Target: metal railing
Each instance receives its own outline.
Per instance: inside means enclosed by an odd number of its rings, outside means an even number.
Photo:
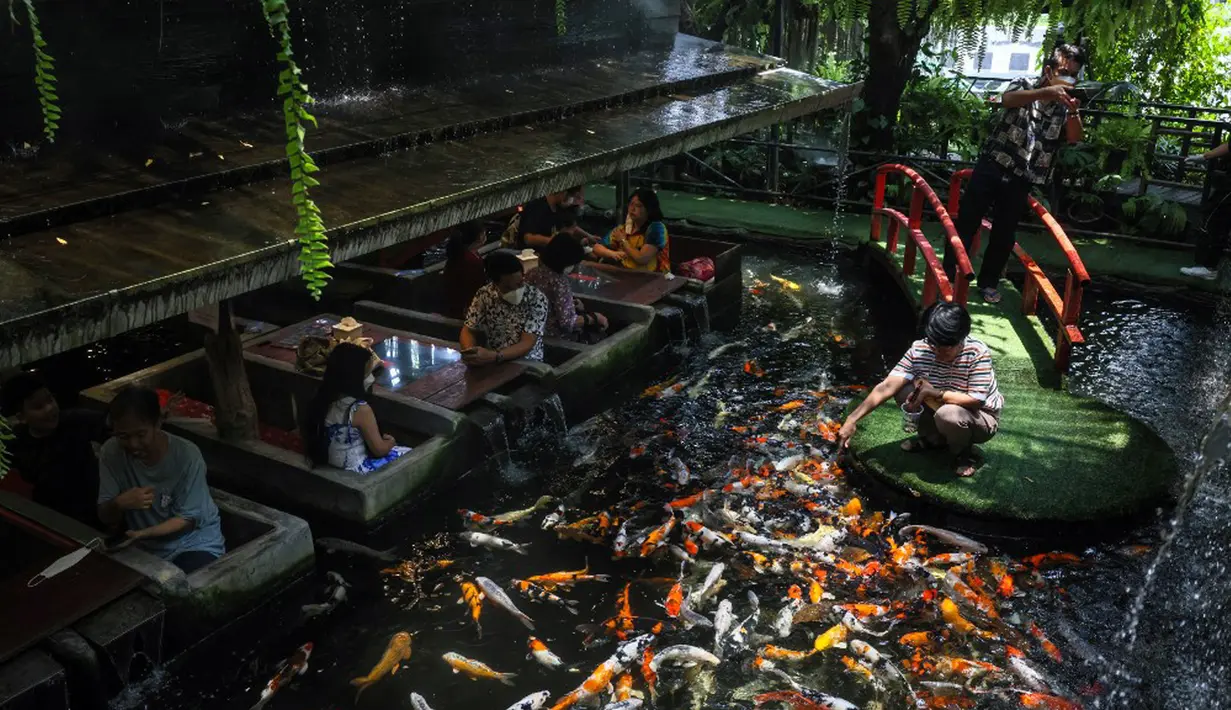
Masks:
[[[1032,316],[1037,314],[1038,302],[1041,298],[1059,324],[1056,340],[1055,364],[1057,371],[1066,372],[1070,362],[1072,346],[1084,343],[1084,337],[1078,327],[1084,288],[1090,284],[1091,278],[1077,251],[1060,225],[1042,204],[1031,195],[1028,199],[1031,208],[1055,240],[1068,261],[1068,266],[1063,298],[1057,291],[1051,281],[1031,256],[1016,242],[1014,252],[1025,269],[1025,283],[1022,308],[1024,314]],[[955,172],[950,181],[948,212],[955,217],[959,209],[962,182],[974,172],[968,169]],[[991,223],[984,218],[972,242],[971,252],[978,254],[981,232],[991,229]]]
[[[902,265],[905,276],[913,276],[916,264],[916,250],[923,255],[926,266],[921,304],[926,308],[939,299],[966,305],[968,299],[969,283],[974,277],[973,269],[949,213],[929,184],[913,168],[900,164],[886,164],[877,169],[870,236],[872,242],[879,242],[881,234],[881,218],[890,218],[885,250],[889,254],[896,255],[901,228],[906,230],[909,238],[906,242]],[[956,286],[951,283],[942,264],[921,228],[924,200],[929,203],[940,222],[949,249],[953,250],[957,266]],[[912,188],[911,203],[909,216],[884,205],[889,174],[901,174],[909,180]]]

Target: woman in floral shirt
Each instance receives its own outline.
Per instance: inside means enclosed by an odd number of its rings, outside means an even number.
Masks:
[[[468,309],[464,325],[459,336],[464,361],[470,366],[483,366],[521,358],[538,361],[543,361],[543,337],[549,310],[546,297],[536,287],[525,285],[522,263],[512,252],[501,250],[488,254],[484,266],[490,282],[478,290]],[[486,347],[478,347],[478,331],[486,335]]]
[[[595,329],[605,332],[609,321],[600,313],[585,313],[581,302],[574,297],[568,275],[572,272],[584,257],[584,249],[574,238],[566,233],[553,238],[540,254],[540,265],[526,274],[525,281],[541,290],[548,300],[549,310],[545,335],[555,337],[577,338],[584,329]]]

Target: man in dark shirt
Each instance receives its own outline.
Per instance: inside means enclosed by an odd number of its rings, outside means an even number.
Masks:
[[[1212,281],[1218,278],[1219,265],[1231,241],[1231,179],[1226,172],[1220,173],[1216,172],[1211,182],[1213,188],[1210,199],[1204,206],[1203,220],[1199,227],[1199,235],[1195,266],[1182,268],[1181,272],[1188,276]],[[1186,163],[1204,166],[1208,162],[1220,161],[1226,170],[1231,170],[1231,143],[1224,143],[1211,151],[1186,157]]]
[[[557,233],[567,233],[582,241],[590,236],[577,226],[577,211],[584,199],[581,186],[567,190],[551,193],[542,198],[527,203],[520,216],[515,245],[517,249],[533,248],[538,249],[546,246]]]
[[[1032,187],[1046,183],[1051,174],[1055,155],[1066,138],[1066,122],[1077,119],[1077,101],[1066,92],[1074,85],[1085,60],[1084,51],[1074,45],[1060,45],[1045,63],[1042,77],[1035,81],[1023,79],[1014,82],[1002,97],[1003,113],[984,146],[960,202],[955,228],[968,252],[987,212],[992,210],[992,228],[976,284],[984,301],[997,304],[1001,299],[997,288],[1003,271],[1012,254],[1018,222],[1025,211]],[[951,281],[955,278],[956,257],[945,243],[945,269]],[[972,262],[978,255],[970,253]]]
[[[2,415],[16,418],[14,439],[7,444],[13,467],[33,488],[33,501],[101,530],[97,515],[97,502],[99,486],[99,466],[95,452],[95,444],[100,444],[107,438],[104,414],[80,409],[61,410],[42,378],[33,373],[20,373],[0,387]]]

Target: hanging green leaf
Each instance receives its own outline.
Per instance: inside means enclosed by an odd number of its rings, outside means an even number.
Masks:
[[[555,11],[556,27],[558,36],[564,36],[567,30],[566,19],[566,0],[555,0]]]
[[[287,142],[285,152],[292,172],[291,201],[297,212],[297,221],[294,232],[300,247],[299,259],[302,277],[312,297],[319,300],[323,288],[331,277],[327,270],[332,267],[325,227],[319,209],[309,195],[309,189],[321,183],[307,174],[320,170],[305,150],[306,122],[316,127],[316,118],[306,109],[313,101],[307,90],[307,85],[300,81],[301,70],[294,61],[288,21],[289,8],[285,0],[261,0],[262,10],[272,35],[279,41],[279,50],[276,56],[283,68],[279,71],[276,95],[281,98]]]
[[[44,133],[49,142],[54,142],[58,125],[57,120],[62,116],[56,102],[59,98],[55,92],[56,78],[54,74],[54,59],[46,50],[47,44],[41,32],[37,15],[32,0],[24,0],[29,26],[31,31],[35,63],[35,83],[43,116]],[[10,19],[16,24],[16,19],[10,2]]]

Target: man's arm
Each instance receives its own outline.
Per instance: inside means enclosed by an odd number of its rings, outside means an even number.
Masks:
[[[476,336],[469,326],[464,325],[459,336],[459,343],[462,350],[465,350],[477,347],[477,338]]]
[[[896,395],[908,381],[905,377],[891,375],[877,384],[860,405],[848,416],[838,434],[839,448],[846,448],[850,440],[855,434],[857,422]]]
[[[127,532],[128,537],[138,539],[158,538],[174,536],[184,533],[195,527],[194,520],[179,517],[174,517],[156,525],[138,530],[131,530]]]
[[[525,244],[530,247],[542,247],[547,245],[551,240],[550,236],[534,233],[527,232],[523,236]]]
[[[1231,154],[1231,142],[1227,142],[1219,146],[1208,152],[1204,153],[1202,157],[1206,160],[1212,160],[1222,158]]]
[[[523,332],[521,339],[514,345],[504,348],[498,351],[502,355],[502,359],[505,361],[516,359],[526,356],[534,347],[538,341],[540,336],[534,334],[529,332]]]
[[[1067,92],[1063,86],[1049,86],[1036,89],[1025,89],[1008,91],[1001,95],[1001,104],[1006,108],[1017,108],[1028,105],[1036,101],[1042,101],[1047,102],[1064,100],[1068,98]]]

